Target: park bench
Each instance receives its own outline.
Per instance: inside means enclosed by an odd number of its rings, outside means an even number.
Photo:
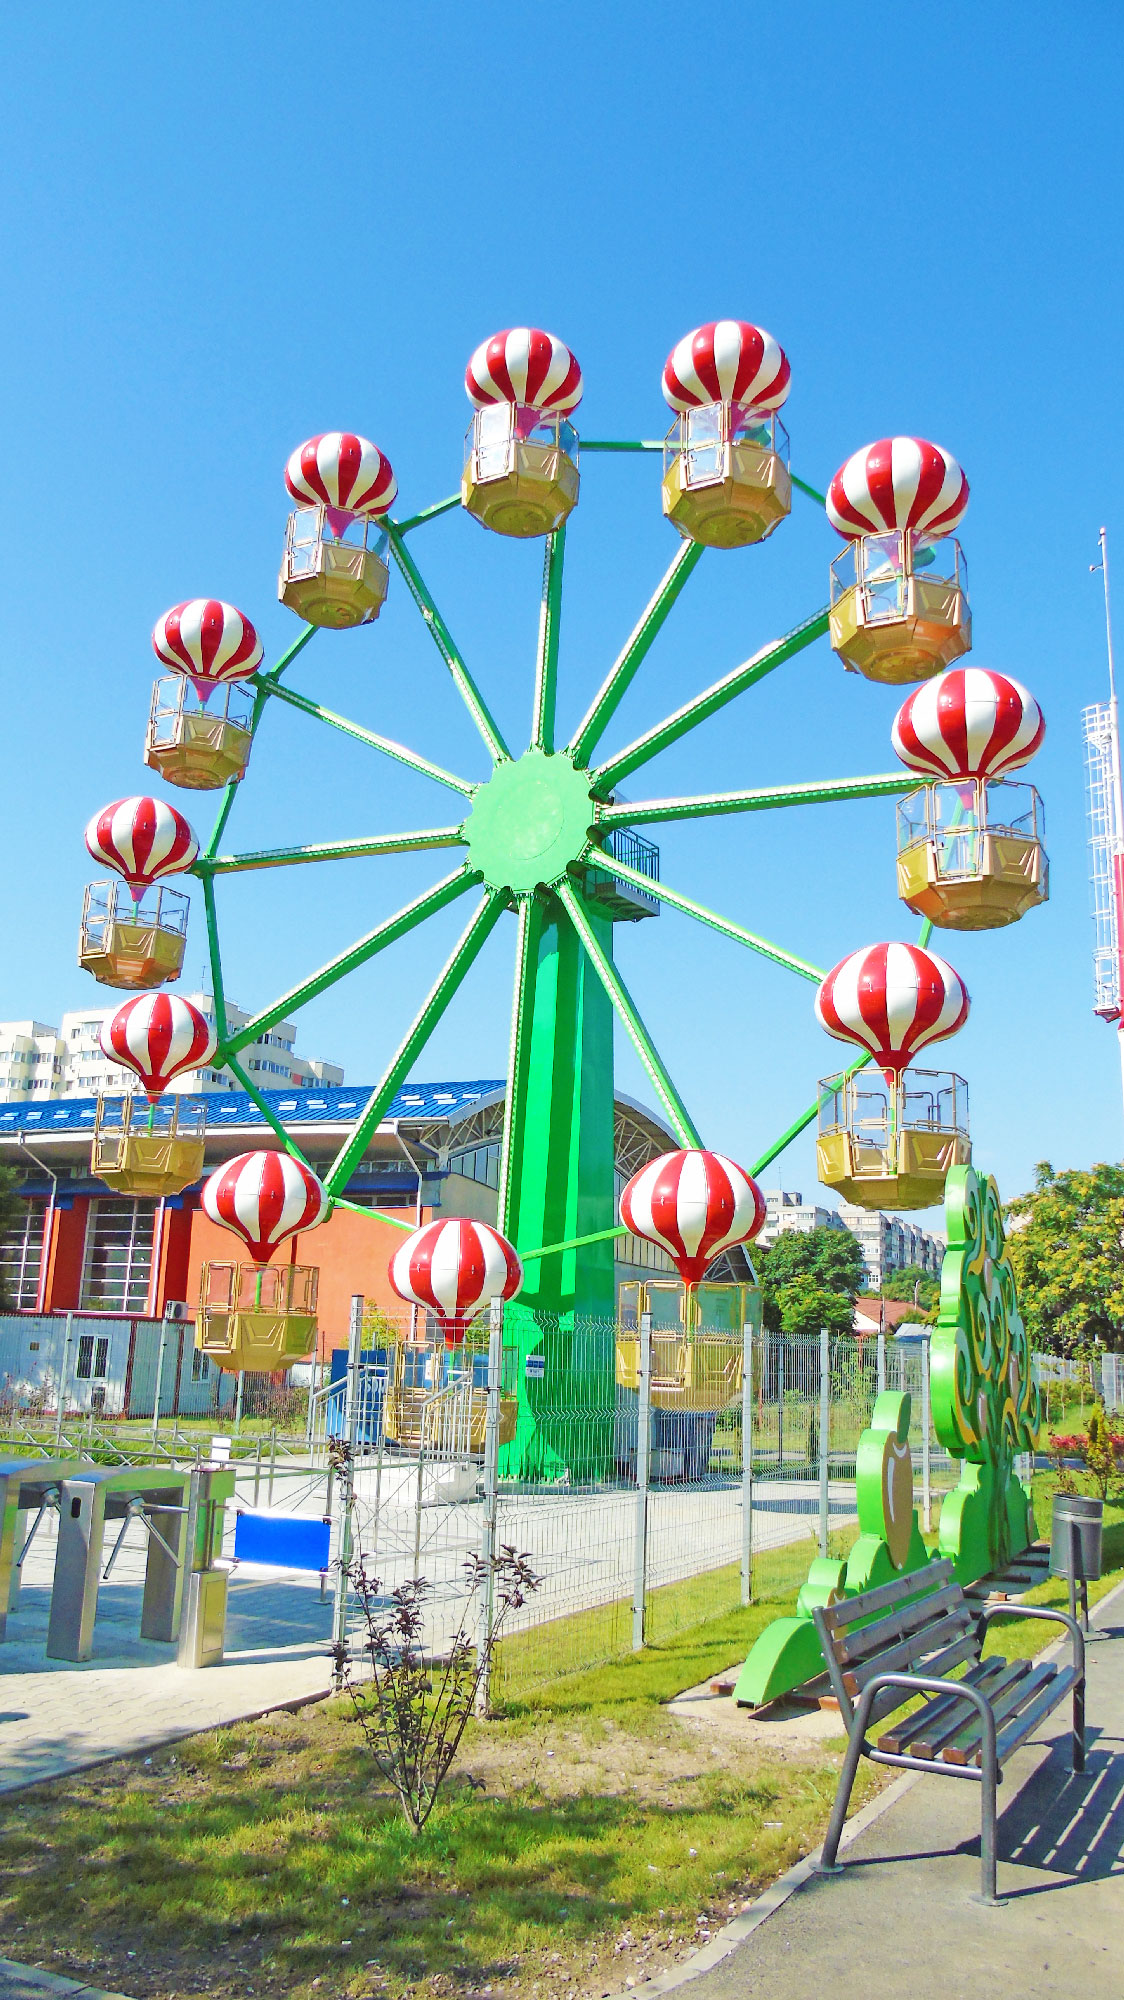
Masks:
[[[978,1606],[953,1579],[953,1563],[935,1560],[920,1576],[914,1573],[814,1612],[829,1675],[850,1737],[820,1864],[823,1873],[840,1873],[837,1852],[860,1756],[878,1763],[979,1782],[981,1789],[981,1902],[996,1904],[996,1794],[1004,1763],[1056,1706],[1072,1693],[1072,1767],[1078,1773],[1085,1768],[1085,1638],[1076,1619],[1062,1611],[1000,1602]],[[1060,1623],[1071,1633],[1073,1664],[980,1657],[988,1626],[996,1616],[1037,1618]],[[893,1725],[872,1743],[867,1732],[891,1715]],[[909,1714],[898,1713],[911,1696],[932,1697]],[[953,1670],[967,1665],[963,1678],[951,1678]]]

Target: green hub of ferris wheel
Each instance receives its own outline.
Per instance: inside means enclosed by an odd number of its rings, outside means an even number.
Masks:
[[[590,774],[576,769],[569,756],[532,748],[515,760],[497,763],[491,779],[477,790],[465,829],[470,862],[490,888],[524,896],[559,880],[584,852],[594,818]]]

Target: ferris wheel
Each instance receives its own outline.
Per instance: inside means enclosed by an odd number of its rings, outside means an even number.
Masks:
[[[523,1299],[546,1314],[612,1316],[616,1214],[613,1135],[613,1025],[623,1026],[680,1148],[697,1153],[704,1142],[613,956],[613,927],[669,906],[815,987],[820,1024],[860,1053],[748,1168],[757,1174],[817,1116],[820,1179],[869,1208],[924,1207],[939,1199],[948,1167],[971,1158],[963,1079],[914,1068],[914,1057],[964,1023],[969,996],[951,964],[928,949],[932,929],[991,929],[1017,920],[1048,895],[1041,803],[1034,788],[1009,778],[1037,749],[1045,726],[1035,699],[1009,675],[956,665],[972,644],[965,566],[956,534],[968,504],[968,482],[952,454],[919,437],[884,438],[854,453],[821,494],[792,473],[781,411],[790,389],[790,362],[773,336],[749,323],[720,320],[687,333],[665,363],[661,389],[674,419],[664,441],[578,438],[582,369],[562,340],[527,326],[501,331],[473,352],[464,378],[471,409],[460,492],[405,517],[393,516],[398,484],[386,455],[358,433],[327,432],[297,447],[284,470],[290,499],[278,591],[304,628],[268,670],[253,623],[231,604],[206,598],[178,604],[158,621],[152,643],[167,674],[152,691],[145,762],[181,790],[223,790],[216,822],[201,842],[180,810],[147,795],[113,802],[89,822],[86,845],[112,876],[86,890],[79,961],[104,983],[134,991],[106,1031],[106,1051],[138,1071],[160,1116],[117,1137],[103,1132],[102,1174],[167,1192],[198,1177],[203,1146],[161,1095],[171,1075],[205,1062],[226,1065],[281,1140],[269,1181],[228,1182],[212,1213],[239,1229],[260,1265],[286,1235],[339,1205],[368,1143],[491,934],[510,918],[515,961],[497,1227],[524,1259]],[[660,824],[872,797],[898,798],[897,893],[923,923],[917,942],[877,941],[826,971],[661,880],[644,830]],[[688,796],[622,800],[621,785],[825,635],[845,668],[877,682],[915,686],[893,725],[896,772]],[[462,933],[325,1174],[317,1177],[238,1057],[277,1022],[462,898],[470,907]],[[844,545],[831,566],[828,601],[611,755],[601,747],[609,725],[706,550],[729,552],[768,540],[789,515],[794,487],[825,508]],[[224,877],[243,871],[431,849],[454,859],[434,884],[236,1030],[226,1018],[217,897]],[[662,511],[680,538],[672,560],[569,740],[561,742],[555,716],[566,539],[588,459],[624,451],[662,454]],[[227,845],[227,828],[264,716],[277,701],[438,783],[454,800],[446,825],[247,853]],[[491,774],[478,784],[296,690],[286,676],[315,634],[377,621],[394,572],[412,600],[488,754]],[[459,508],[492,534],[544,540],[542,593],[525,741],[507,742],[424,578],[414,551],[426,525]],[[170,883],[187,872],[203,887],[218,1037],[186,999],[156,991],[180,975],[187,901]]]

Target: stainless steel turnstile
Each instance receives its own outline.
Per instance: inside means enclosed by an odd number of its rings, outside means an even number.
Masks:
[[[108,1575],[132,1519],[141,1521],[148,1542],[140,1628],[141,1638],[173,1643],[179,1632],[185,1570],[191,1473],[170,1467],[114,1468],[86,1468],[61,1483],[58,1544],[46,1650],[48,1657],[80,1662],[91,1657],[106,1524],[122,1523],[104,1575]]]
[[[62,1483],[88,1469],[86,1461],[77,1459],[55,1460],[42,1457],[0,1459],[0,1642],[6,1637],[7,1614],[17,1608],[23,1561],[47,1512],[59,1508]]]
[[[191,1475],[182,1616],[177,1660],[180,1667],[199,1668],[220,1663],[224,1652],[228,1580],[231,1565],[222,1560],[225,1502],[235,1494],[236,1468],[225,1464],[197,1466]]]

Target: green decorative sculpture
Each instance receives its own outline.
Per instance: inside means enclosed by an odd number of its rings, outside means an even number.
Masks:
[[[760,1705],[824,1672],[824,1662],[812,1615],[813,1610],[925,1566],[928,1560],[913,1504],[913,1469],[908,1439],[911,1411],[911,1396],[886,1390],[877,1397],[870,1427],[861,1435],[856,1456],[856,1487],[859,1536],[845,1561],[815,1558],[799,1595],[796,1616],[774,1620],[759,1637],[749,1655],[735,1687],[735,1699],[742,1705]]]
[[[1036,1534],[1030,1491],[1015,1473],[1015,1454],[1034,1450],[1041,1419],[1040,1394],[1032,1372],[1027,1335],[1019,1312],[1014,1274],[1005,1243],[999,1193],[994,1180],[979,1177],[969,1165],[950,1168],[946,1183],[947,1250],[943,1261],[939,1315],[930,1348],[932,1421],[939,1441],[963,1466],[958,1486],[943,1501],[939,1523],[939,1556],[954,1561],[958,1581],[966,1584],[1001,1567],[1027,1547]],[[870,1428],[860,1437],[856,1465],[859,1536],[846,1563],[819,1558],[812,1562],[793,1617],[777,1619],[759,1636],[739,1676],[734,1696],[741,1705],[761,1705],[815,1677],[825,1669],[812,1618],[813,1609],[925,1566],[928,1559],[912,1506],[912,1468],[908,1446],[910,1396],[884,1392],[876,1400]]]
[[[1030,1490],[1015,1474],[1015,1454],[1034,1450],[1041,1421],[1040,1393],[1031,1368],[1028,1338],[1019,1312],[1014,1274],[1004,1238],[1000,1199],[995,1180],[978,1176],[971,1167],[955,1167],[949,1171],[946,1187],[947,1249],[943,1264],[938,1325],[931,1344],[931,1393],[934,1430],[947,1451],[964,1462],[960,1482],[942,1504],[939,1526],[939,1555],[955,1561],[957,1578],[966,1584],[1004,1565],[1036,1538]]]

